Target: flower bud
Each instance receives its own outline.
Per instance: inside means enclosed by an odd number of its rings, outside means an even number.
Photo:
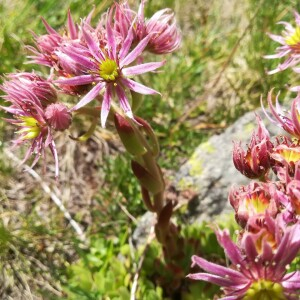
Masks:
[[[140,140],[136,135],[136,134],[130,124],[125,118],[120,115],[116,113],[114,117],[115,124],[117,131],[124,146],[129,153],[135,156],[140,156],[146,153],[146,149],[145,148],[142,144]]]
[[[240,144],[234,142],[233,157],[233,161],[236,168],[238,170],[244,175],[249,178],[259,178],[265,175],[268,171],[270,167],[270,157],[269,152],[272,148],[272,144],[270,141],[269,133],[263,124],[260,118],[257,116],[258,127],[253,133],[247,152],[244,151]]]
[[[147,46],[147,50],[153,53],[158,54],[163,54],[172,52],[176,50],[179,46],[181,42],[181,35],[180,31],[177,26],[174,12],[168,8],[158,11],[147,21],[144,16],[144,1],[142,1],[139,10],[138,15],[138,19],[136,29],[136,34],[140,40],[146,36],[151,34],[151,38]]]
[[[56,91],[48,81],[39,76],[32,72],[32,73],[23,72],[21,73],[16,73],[8,75],[7,77],[9,80],[5,81],[2,87],[3,91],[7,93],[7,96],[4,96],[4,98],[11,102],[14,101],[23,102],[23,103],[27,100],[33,101],[39,105],[45,107],[48,105],[57,101],[57,95]]]
[[[46,108],[45,115],[47,121],[52,128],[57,131],[63,131],[67,129],[70,125],[72,121],[72,117],[71,114],[66,106],[60,103],[56,103],[50,105]]]

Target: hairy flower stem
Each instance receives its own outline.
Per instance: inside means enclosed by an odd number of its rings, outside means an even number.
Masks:
[[[173,212],[173,203],[166,201],[164,196],[165,184],[161,169],[156,160],[159,150],[158,142],[154,132],[147,122],[140,118],[136,117],[134,121],[115,113],[115,122],[118,133],[127,151],[134,156],[132,163],[132,169],[141,186],[143,200],[147,209],[152,212],[156,213],[158,222],[155,227],[155,231],[157,239],[162,245],[164,254],[165,261],[180,268],[180,254],[182,250],[182,238],[176,225],[170,220]],[[140,153],[134,152],[130,149],[146,149]],[[134,146],[128,143],[136,143]],[[135,137],[133,140],[132,135]]]

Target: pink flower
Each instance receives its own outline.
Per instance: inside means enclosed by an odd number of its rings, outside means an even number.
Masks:
[[[126,67],[133,63],[141,54],[146,47],[152,35],[146,36],[143,40],[138,43],[135,48],[131,51],[134,36],[131,28],[124,42],[118,45],[111,23],[111,10],[106,21],[107,41],[107,47],[101,48],[95,39],[92,31],[84,25],[82,29],[83,37],[87,47],[69,44],[61,47],[58,55],[61,61],[65,60],[67,65],[71,60],[79,71],[78,73],[82,72],[82,75],[78,75],[71,78],[55,80],[55,83],[77,86],[91,84],[95,85],[72,109],[72,111],[79,109],[90,102],[98,96],[102,89],[105,89],[101,111],[101,123],[104,128],[113,99],[113,95],[116,94],[122,109],[128,117],[133,118],[132,111],[126,94],[126,90],[131,90],[138,93],[145,94],[152,94],[159,93],[154,90],[132,80],[129,77],[155,70],[165,64],[165,61],[148,63]]]
[[[231,262],[231,267],[225,267],[208,261],[200,257],[196,256],[192,257],[192,266],[196,265],[208,273],[200,273],[190,274],[186,277],[196,280],[201,280],[210,282],[222,286],[225,296],[219,299],[227,300],[240,299],[246,300],[263,299],[298,299],[300,284],[300,271],[286,273],[286,267],[293,261],[300,249],[300,224],[296,224],[286,228],[282,226],[279,220],[275,221],[268,217],[267,222],[268,234],[266,230],[256,234],[248,233],[243,236],[240,247],[233,243],[229,236],[228,230],[220,231],[219,229],[216,233],[220,246],[224,248],[226,255]],[[271,231],[274,235],[270,236]]]
[[[248,186],[236,187],[231,188],[229,195],[229,200],[231,204],[235,211],[235,217],[238,224],[244,228],[247,225],[249,218],[256,217],[264,217],[266,212],[273,217],[275,217],[279,211],[279,207],[277,203],[272,196],[275,190],[275,186],[272,184],[253,182],[251,182]]]
[[[281,22],[277,23],[285,26],[285,29],[280,37],[280,35],[269,34],[270,38],[282,45],[276,49],[276,54],[270,55],[265,56],[265,58],[270,59],[286,57],[286,60],[281,64],[279,64],[277,68],[267,73],[269,74],[273,74],[294,66],[300,62],[300,15],[296,12],[294,12],[295,18],[296,27],[294,27],[290,24],[286,22]],[[295,72],[299,72],[299,68],[293,68]]]
[[[274,146],[273,153],[272,152],[271,156],[273,159],[273,168],[275,172],[276,174],[277,172],[279,167],[285,167],[287,172],[288,172],[292,177],[295,172],[295,164],[299,162],[300,160],[300,146],[296,144],[290,143],[292,144],[281,144],[275,147]]]
[[[286,167],[282,167],[277,174],[280,180],[282,181],[285,188],[283,191],[276,191],[273,197],[280,203],[281,207],[281,215],[282,213],[287,224],[288,223],[295,222],[300,219],[300,161],[296,162],[294,167],[294,171],[291,176],[289,169]]]
[[[131,27],[133,27],[134,43],[137,43],[150,34],[151,38],[146,48],[146,50],[156,54],[163,54],[173,52],[180,46],[181,40],[181,33],[177,26],[174,12],[168,8],[156,12],[151,18],[147,20],[144,15],[145,0],[142,0],[137,14],[129,8],[128,1],[123,1],[121,4],[115,3],[114,24],[114,30],[120,36],[121,40],[125,40]]]
[[[123,41],[125,40],[132,25],[135,22],[136,12],[132,11],[128,3],[128,1],[123,1],[119,3],[115,3],[115,7],[111,9],[115,9],[113,18],[114,22],[113,24],[114,26],[114,31],[119,34],[119,35]]]
[[[58,177],[59,170],[57,153],[54,140],[52,135],[51,128],[52,123],[51,119],[47,118],[45,111],[50,107],[59,105],[52,102],[57,100],[55,91],[49,83],[34,74],[28,73],[21,73],[17,74],[8,75],[9,80],[3,83],[2,90],[7,94],[2,97],[8,102],[10,102],[10,106],[1,108],[10,113],[13,114],[13,119],[8,119],[6,120],[20,128],[17,132],[18,136],[13,142],[14,147],[27,143],[31,143],[31,144],[23,160],[24,163],[31,155],[36,155],[31,166],[35,165],[41,156],[45,156],[45,152],[46,148],[49,148],[55,160],[55,176]]]
[[[273,146],[270,140],[269,134],[267,130],[263,124],[259,116],[256,116],[257,123],[258,125],[257,129],[253,132],[252,136],[247,152],[244,151],[240,143],[234,143],[233,156],[233,161],[235,166],[241,173],[249,178],[260,178],[264,176],[268,171],[270,167],[270,152]]]
[[[35,155],[32,165],[33,167],[37,162],[41,156],[45,157],[45,152],[46,148],[49,148],[54,158],[55,162],[55,175],[57,179],[59,172],[58,162],[58,158],[54,140],[51,131],[51,129],[47,123],[46,117],[43,108],[35,102],[31,100],[27,100],[24,104],[13,102],[12,101],[13,105],[9,107],[1,107],[5,110],[13,115],[15,119],[7,119],[7,121],[19,127],[19,131],[15,132],[19,134],[18,138],[13,141],[15,147],[29,142],[31,144],[23,160],[23,164],[31,155]]]
[[[181,35],[180,31],[177,26],[174,12],[168,8],[161,10],[157,12],[148,20],[145,19],[144,14],[144,8],[145,0],[142,0],[140,6],[137,17],[136,34],[139,39],[142,39],[150,34],[151,34],[151,38],[147,47],[147,50],[153,53],[158,54],[162,54],[169,53],[174,51],[180,46],[181,40]]]
[[[44,107],[48,105],[57,101],[57,95],[56,91],[50,83],[46,80],[35,74],[34,72],[30,73],[23,72],[21,73],[13,73],[8,75],[7,79],[0,88],[8,94],[2,97],[9,101],[21,104],[23,102],[29,99],[35,102]]]
[[[300,113],[299,109],[300,103],[300,95],[299,93],[295,99],[294,99],[292,103],[290,112],[286,113],[284,111],[281,107],[278,100],[279,94],[276,97],[276,103],[275,107],[273,106],[272,101],[272,89],[268,94],[268,101],[269,107],[274,118],[270,117],[268,113],[264,110],[265,114],[271,122],[275,124],[280,127],[293,136],[299,139],[300,139]]]
[[[55,52],[64,41],[75,40],[80,40],[82,35],[82,34],[78,27],[74,22],[71,15],[70,10],[68,12],[67,25],[67,29],[63,35],[54,30],[42,17],[42,21],[47,31],[47,34],[39,36],[33,33],[35,39],[36,49],[31,46],[26,46],[34,55],[28,56],[32,60],[29,62],[57,68],[58,69],[60,68],[57,64],[57,57]],[[84,21],[88,24],[90,23],[91,17],[93,10],[87,17]]]

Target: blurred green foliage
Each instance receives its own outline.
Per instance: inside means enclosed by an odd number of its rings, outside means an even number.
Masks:
[[[136,251],[131,244],[128,244],[129,232],[124,231],[117,237],[105,238],[99,235],[91,237],[91,244],[89,249],[79,251],[80,255],[80,259],[74,264],[69,266],[65,288],[68,295],[68,299],[101,299],[126,300],[130,298],[130,294],[136,273],[138,272],[137,288],[135,292],[136,299],[158,300],[167,299],[163,294],[163,290],[154,282],[159,282],[163,285],[171,284],[166,280],[172,271],[169,266],[163,263],[162,258],[163,257],[160,245],[154,240],[150,245],[142,246]],[[186,255],[183,261],[184,273],[189,273],[190,257],[195,254],[201,255],[210,260],[220,262],[224,262],[224,254],[222,249],[218,244],[213,230],[208,224],[204,223],[200,225],[185,226],[182,233],[187,242],[183,251]],[[218,287],[205,283],[195,283],[188,285],[191,282],[186,278],[186,287],[181,294],[182,299],[211,299],[218,290]],[[233,216],[232,216],[218,224],[222,228],[229,228],[232,234],[236,227]],[[139,270],[137,266],[142,258],[142,268]]]

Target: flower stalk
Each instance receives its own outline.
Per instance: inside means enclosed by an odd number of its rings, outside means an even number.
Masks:
[[[157,139],[154,132],[148,123],[139,117],[135,117],[135,121],[115,113],[115,126],[122,142],[125,148],[133,157],[131,164],[133,172],[141,186],[143,200],[147,209],[157,215],[157,223],[155,227],[155,232],[157,239],[163,246],[165,261],[174,263],[178,260],[180,252],[179,246],[182,242],[177,226],[172,222],[171,218],[173,211],[173,202],[166,202],[164,197],[165,183],[161,169],[156,160],[159,150]]]

